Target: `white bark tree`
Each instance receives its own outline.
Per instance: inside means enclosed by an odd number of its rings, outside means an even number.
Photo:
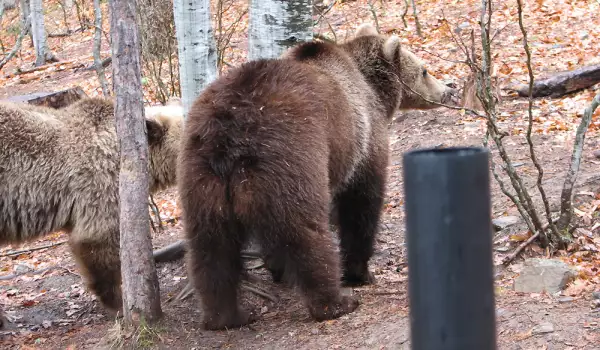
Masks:
[[[33,37],[31,29],[31,18],[30,14],[31,10],[30,0],[19,0],[21,23],[21,25],[29,27],[27,28],[27,32],[31,41],[32,45],[33,43]]]
[[[46,63],[47,55],[47,40],[45,29],[43,7],[42,0],[30,0],[31,12],[31,21],[33,40],[35,50],[36,54],[36,60],[35,65],[40,66]]]
[[[123,311],[125,319],[129,324],[138,324],[141,320],[154,321],[162,315],[158,279],[152,254],[152,249],[147,202],[149,191],[149,182],[148,165],[149,159],[141,82],[141,44],[136,17],[136,0],[110,0],[113,71],[113,89],[115,97],[115,119],[120,148],[119,194],[120,200],[120,250],[123,298]]]
[[[312,40],[313,36],[313,24],[312,17],[313,9],[312,0],[291,0],[287,1],[277,0],[251,0],[250,5],[249,44],[248,59],[253,60],[261,58],[274,58],[278,57],[288,48],[298,43]]]
[[[201,91],[205,87],[217,77],[217,53],[211,20],[209,0],[174,0],[174,18],[178,45],[179,73],[181,96],[185,117],[195,98]]]

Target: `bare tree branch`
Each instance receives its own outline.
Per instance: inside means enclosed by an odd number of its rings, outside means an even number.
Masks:
[[[30,26],[30,19],[29,16],[26,20],[24,25],[21,29],[21,31],[15,43],[15,44],[11,50],[0,62],[0,70],[12,59],[20,48],[21,47],[23,38],[28,34]]]
[[[533,103],[533,97],[532,95],[534,83],[534,76],[531,61],[531,52],[528,43],[527,33],[523,23],[522,4],[521,0],[517,0],[517,4],[519,24],[523,37],[523,44],[527,57],[527,64],[529,79],[529,90],[528,113],[528,125],[526,137],[529,146],[530,156],[538,172],[537,182],[536,183],[542,199],[546,213],[547,220],[552,234],[552,240],[561,245],[563,245],[562,239],[558,232],[556,227],[552,221],[549,203],[544,189],[542,185],[543,173],[543,169],[537,159],[534,149],[534,147],[531,136],[533,123],[533,115],[532,111]]]

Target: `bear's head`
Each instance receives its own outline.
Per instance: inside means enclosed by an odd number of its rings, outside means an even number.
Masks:
[[[428,109],[440,107],[439,103],[452,105],[457,103],[458,95],[457,90],[445,85],[434,77],[427,69],[423,62],[415,55],[401,46],[399,37],[395,35],[389,36],[380,35],[374,26],[368,23],[365,23],[358,27],[355,33],[355,39],[363,37],[370,37],[374,43],[381,45],[380,49],[385,60],[392,65],[395,71],[401,84],[401,94],[398,109]]]
[[[176,184],[176,165],[183,125],[183,108],[180,101],[170,101],[166,106],[150,106],[145,108],[146,123],[150,158],[150,192],[154,193]]]

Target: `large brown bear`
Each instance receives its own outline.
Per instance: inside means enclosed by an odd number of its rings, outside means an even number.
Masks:
[[[0,244],[21,243],[58,230],[69,231],[69,243],[88,286],[110,310],[119,310],[122,304],[119,247],[119,205],[118,201],[119,147],[115,126],[113,101],[95,98],[85,98],[63,109],[54,109],[23,104],[0,103]],[[148,107],[146,121],[149,150],[150,191],[154,192],[176,184],[176,162],[183,121],[182,107],[170,106],[167,110]]]
[[[384,198],[388,155],[387,124],[398,109],[418,108],[425,109],[438,106],[424,100],[420,95],[433,102],[448,102],[455,92],[432,77],[414,55],[402,48],[398,36],[380,36],[372,26],[367,24],[358,29],[354,39],[340,45],[322,42],[309,42],[294,47],[281,58],[248,62],[224,75],[208,86],[191,107],[182,138],[182,151],[178,168],[178,185],[183,213],[183,224],[187,239],[190,275],[201,298],[204,311],[204,328],[214,330],[241,326],[251,321],[250,315],[239,307],[238,290],[242,268],[240,249],[248,239],[256,239],[266,256],[266,262],[275,275],[301,288],[311,315],[316,320],[332,319],[351,312],[359,305],[357,299],[340,295],[341,281],[352,286],[373,283],[373,278],[368,268]],[[336,253],[333,237],[328,230],[330,208],[336,209],[341,243],[341,257]]]

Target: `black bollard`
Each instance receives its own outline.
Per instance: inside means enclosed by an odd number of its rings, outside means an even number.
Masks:
[[[490,200],[488,150],[483,148],[447,148],[418,150],[405,153],[403,163],[409,275],[409,291],[411,322],[411,338],[412,350],[496,350],[495,311],[493,277],[491,209]]]

